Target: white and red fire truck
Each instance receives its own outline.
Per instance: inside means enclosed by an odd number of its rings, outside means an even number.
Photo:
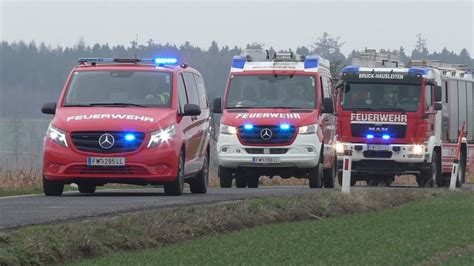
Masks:
[[[307,178],[311,188],[334,186],[337,167],[337,159],[334,148],[336,119],[333,113],[334,95],[328,60],[317,56],[301,56],[291,53],[277,53],[246,50],[241,56],[234,56],[223,102],[220,98],[214,100],[213,111],[222,114],[217,146],[219,166],[218,174],[220,178],[221,187],[231,187],[234,178],[237,188],[258,187],[260,175],[285,177]]]
[[[342,71],[341,78],[337,86],[337,106],[338,126],[336,150],[338,154],[339,183],[342,178],[342,153],[351,151],[352,157],[351,185],[360,180],[366,180],[368,185],[391,185],[396,175],[409,174],[415,175],[419,187],[448,186],[451,170],[462,125],[465,124],[465,134],[462,138],[460,161],[457,182],[458,187],[464,183],[474,164],[474,88],[472,75],[465,67],[445,64],[433,61],[423,61],[411,62],[408,67],[401,67],[397,61],[386,57],[379,60],[365,61],[358,58],[358,65],[347,66]]]

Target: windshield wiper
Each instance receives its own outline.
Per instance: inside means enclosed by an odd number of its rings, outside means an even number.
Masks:
[[[88,105],[91,106],[129,106],[142,107],[146,107],[146,106],[138,104],[130,103],[121,103],[115,102],[113,103],[92,103]]]
[[[344,107],[342,108],[346,110],[361,111],[377,111],[376,109],[367,107],[354,107],[350,108],[352,107],[346,108],[348,107],[344,108]]]

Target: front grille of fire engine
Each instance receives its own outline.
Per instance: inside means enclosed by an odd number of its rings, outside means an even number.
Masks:
[[[97,175],[146,175],[150,174],[145,168],[138,166],[134,166],[112,167],[93,167],[78,165],[72,166],[66,169],[65,174],[74,174]]]
[[[368,133],[372,135],[376,138],[382,138],[383,134],[388,134],[392,138],[404,138],[406,134],[406,125],[381,124],[359,124],[353,123],[351,126],[352,137],[366,137]]]
[[[287,148],[270,148],[268,154],[285,154],[288,150]],[[264,154],[264,148],[247,148],[245,149],[248,154]]]
[[[287,129],[283,129],[279,126],[255,126],[251,129],[245,129],[242,125],[238,130],[239,136],[243,144],[289,144],[293,138],[296,132],[296,126],[291,126]]]
[[[392,156],[392,151],[376,151],[366,150],[368,151],[364,151],[363,154],[365,158],[391,158]]]
[[[105,131],[101,132],[72,132],[71,135],[72,141],[74,145],[78,150],[86,152],[104,153],[108,154],[113,153],[118,153],[129,152],[137,150],[140,146],[144,140],[145,134],[140,132],[126,132],[114,131],[110,132]],[[105,149],[99,145],[99,141],[100,137],[104,134],[109,134],[113,136],[114,142],[112,147]],[[134,135],[133,141],[128,141],[125,139],[125,135],[130,133]]]

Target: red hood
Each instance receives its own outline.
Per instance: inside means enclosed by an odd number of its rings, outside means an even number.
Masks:
[[[277,125],[283,123],[287,123],[296,126],[303,126],[311,124],[316,124],[318,121],[318,112],[315,110],[307,111],[303,111],[283,109],[250,109],[246,110],[224,110],[221,121],[221,123],[232,126],[239,126],[246,123],[250,123],[256,125]]]
[[[126,131],[149,132],[171,125],[176,119],[176,112],[169,109],[146,108],[120,107],[61,107],[56,110],[56,114],[52,122],[54,126],[67,132],[80,131]]]

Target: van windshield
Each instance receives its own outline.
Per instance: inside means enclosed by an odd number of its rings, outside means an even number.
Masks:
[[[111,106],[119,105],[128,106],[155,107],[170,107],[171,103],[170,99],[171,91],[171,74],[166,72],[146,71],[121,71],[79,71],[74,73],[66,95],[64,106],[92,106],[96,105]]]
[[[420,103],[421,85],[404,84],[370,83],[345,83],[343,89],[341,103],[342,109],[355,110],[388,111],[402,111],[413,112],[418,110]]]
[[[316,101],[316,86],[314,76],[296,75],[238,75],[231,77],[227,100],[227,109],[242,108],[279,108],[314,109]]]

